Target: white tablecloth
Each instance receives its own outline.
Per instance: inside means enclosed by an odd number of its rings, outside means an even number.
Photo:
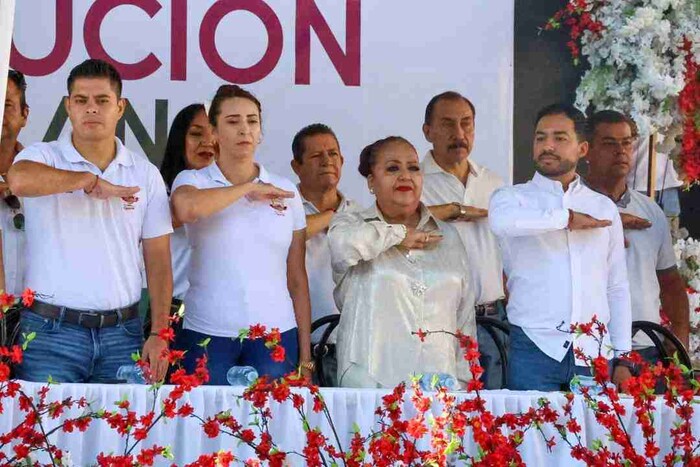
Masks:
[[[171,447],[178,466],[194,461],[200,454],[228,450],[245,459],[253,454],[251,450],[226,434],[210,440],[204,433],[198,421],[192,418],[176,418],[158,423],[144,442],[144,448],[157,444]],[[374,410],[381,405],[381,399],[388,391],[376,390],[328,388],[321,390],[344,447],[348,446],[355,424],[364,435],[377,428]],[[147,386],[125,385],[63,384],[51,386],[48,400],[59,400],[69,397],[76,399],[85,396],[95,409],[116,410],[116,402],[125,398],[131,402],[131,409],[139,415],[147,413],[153,402],[153,394]],[[99,452],[123,453],[125,441],[102,420],[95,420],[86,433],[57,433],[53,439],[59,447],[69,452],[75,466],[92,465]],[[222,387],[200,387],[185,395],[178,405],[188,401],[195,409],[195,413],[204,418],[228,409],[243,426],[252,421],[250,406],[234,396],[242,394],[242,388]],[[545,397],[551,401],[552,408],[560,412],[566,401],[562,393],[518,392],[503,390],[482,392],[488,410],[496,414],[525,412],[531,407],[537,407],[538,399]],[[273,403],[273,421],[270,429],[281,450],[301,452],[306,441],[298,415],[290,404],[280,405]],[[530,429],[526,434],[520,451],[527,466],[556,466],[583,465],[572,460],[569,448],[560,440],[552,453],[548,452],[540,434]],[[577,399],[574,405],[574,414],[581,425],[584,441],[590,444],[595,439],[606,440],[603,429],[595,420],[593,412],[585,409],[582,401]],[[662,449],[660,457],[669,449],[669,431],[677,419],[676,415],[658,399],[655,420],[657,440]],[[18,406],[5,402],[4,412],[0,416],[0,433],[5,433],[25,419]],[[632,399],[623,399],[627,414],[625,421],[628,430],[639,449],[643,449],[643,438],[640,430],[633,420]],[[311,427],[320,426],[326,435],[332,434],[322,414],[316,414],[307,406]],[[22,382],[22,388],[29,394],[35,395],[43,385],[34,383]],[[404,414],[414,415],[408,389]],[[694,434],[700,433],[700,414],[693,419]],[[172,387],[164,386],[158,396],[163,399]],[[300,459],[292,457],[294,465],[304,465]],[[160,465],[169,465],[173,462],[163,461]],[[470,452],[477,452],[472,444]],[[47,423],[59,423],[61,419]]]

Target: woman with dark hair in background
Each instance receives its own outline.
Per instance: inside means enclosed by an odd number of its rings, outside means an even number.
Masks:
[[[178,335],[176,346],[186,352],[183,364],[186,371],[193,372],[197,358],[207,353],[210,384],[227,384],[227,372],[233,366],[253,366],[260,376],[277,378],[296,369],[299,359],[305,377],[313,370],[310,342],[311,315],[305,261],[305,213],[299,193],[292,182],[269,172],[254,158],[262,136],[260,101],[249,92],[235,85],[223,85],[217,90],[208,115],[220,148],[217,162],[203,169],[181,171],[173,184],[172,204],[174,217],[185,224],[192,251],[189,276],[190,288],[185,298],[186,312],[182,332]],[[240,341],[238,332],[255,324],[279,329],[281,342],[286,351],[286,362],[273,360],[262,339]],[[209,342],[205,348],[199,344]]]
[[[171,126],[160,171],[170,194],[173,182],[178,174],[184,170],[198,170],[208,166],[214,161],[217,155],[217,148],[216,141],[203,104],[191,104],[180,111],[176,116]],[[179,301],[183,299],[189,285],[187,277],[187,268],[190,256],[190,249],[186,236],[184,227],[174,219],[173,222],[174,232],[171,238],[171,246],[173,270],[173,297]]]
[[[183,108],[176,116],[172,122],[160,171],[170,195],[173,182],[178,174],[184,170],[198,170],[208,166],[214,161],[218,153],[216,141],[203,104],[195,103]],[[173,218],[173,232],[170,243],[173,274],[173,301],[171,314],[178,311],[189,285],[187,274],[191,251],[184,227]]]

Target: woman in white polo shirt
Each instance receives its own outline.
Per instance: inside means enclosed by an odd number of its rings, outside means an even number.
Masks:
[[[434,334],[423,339],[411,334],[420,330],[461,332],[476,339],[474,293],[467,265],[467,254],[454,227],[435,218],[420,201],[423,183],[423,176],[416,151],[408,141],[400,137],[389,137],[365,147],[360,156],[359,171],[367,180],[370,191],[376,196],[376,204],[364,211],[337,213],[331,222],[328,234],[335,287],[335,300],[341,313],[337,345],[339,385],[346,387],[393,387],[415,375],[432,373],[449,375],[462,382],[471,379],[467,364],[464,360],[456,338],[445,334]]]
[[[173,183],[178,174],[185,170],[198,170],[209,166],[215,159],[218,150],[212,127],[209,121],[203,103],[194,103],[185,107],[175,116],[169,132],[163,159],[160,170],[169,193],[171,193]],[[191,252],[184,226],[180,223],[174,220],[173,225],[174,231],[171,237],[171,256],[173,272],[173,301],[172,312],[177,311],[189,286],[187,275]]]
[[[290,181],[270,173],[255,161],[255,152],[261,138],[261,104],[252,94],[236,85],[223,85],[218,90],[210,107],[209,118],[219,145],[219,159],[204,169],[182,171],[173,182],[172,206],[175,217],[184,224],[192,250],[189,274],[190,287],[185,297],[184,329],[177,338],[176,347],[187,351],[183,365],[188,372],[194,370],[198,358],[207,352],[211,384],[226,384],[226,373],[231,366],[246,365],[254,366],[260,375],[276,378],[294,370],[299,361],[306,376],[313,368],[310,352],[310,307],[305,262],[305,212],[295,185]],[[257,323],[280,330],[286,354],[285,363],[274,363],[262,340],[237,340],[240,330]],[[209,338],[206,348],[198,345]]]

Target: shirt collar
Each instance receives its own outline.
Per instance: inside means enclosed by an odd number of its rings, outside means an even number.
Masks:
[[[72,142],[72,131],[60,138],[59,142],[63,150],[62,153],[67,160],[72,163],[92,163],[81,155],[74,146]],[[123,166],[130,166],[134,165],[134,156],[122,143],[115,135],[116,155],[113,161],[111,161]]]
[[[297,189],[300,195],[304,207],[308,207],[317,213],[321,213],[320,212],[313,203],[304,198],[301,189],[300,184],[297,184]],[[346,210],[348,206],[348,202],[345,196],[338,189],[337,193],[340,199],[338,207],[336,211],[341,212]]]
[[[559,181],[551,179],[542,175],[538,172],[536,172],[531,181],[533,184],[546,191],[558,194],[564,194],[563,185]],[[572,192],[577,191],[582,185],[581,179],[579,175],[575,173],[575,178],[569,185],[568,191]]]
[[[421,202],[420,205],[420,219],[417,228],[418,230],[428,224],[435,230],[440,230],[437,222],[429,209]],[[360,214],[365,221],[378,220],[387,222],[376,204],[376,203],[371,206],[360,213]]]
[[[217,162],[214,162],[202,170],[206,171],[206,175],[212,180],[224,185],[232,185],[226,178],[219,167]],[[257,182],[270,183],[270,174],[261,164],[257,163],[255,164],[259,170],[259,175],[252,181]]]
[[[424,174],[429,174],[442,173],[450,175],[453,175],[446,171],[435,161],[432,150],[428,150],[423,160],[423,170]],[[483,172],[483,168],[475,162],[469,159],[470,175],[477,177]]]
[[[625,186],[625,190],[619,199],[615,200],[610,196],[604,193],[597,190],[593,187],[586,183],[585,179],[581,178],[581,183],[590,189],[595,192],[603,195],[610,199],[615,203],[617,207],[622,208],[626,208],[631,201],[631,197],[632,195],[629,186]]]

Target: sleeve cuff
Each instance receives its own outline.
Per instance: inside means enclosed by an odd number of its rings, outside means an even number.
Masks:
[[[554,210],[553,215],[555,219],[557,227],[563,230],[567,228],[569,224],[570,214],[570,209],[564,208],[560,209]]]

